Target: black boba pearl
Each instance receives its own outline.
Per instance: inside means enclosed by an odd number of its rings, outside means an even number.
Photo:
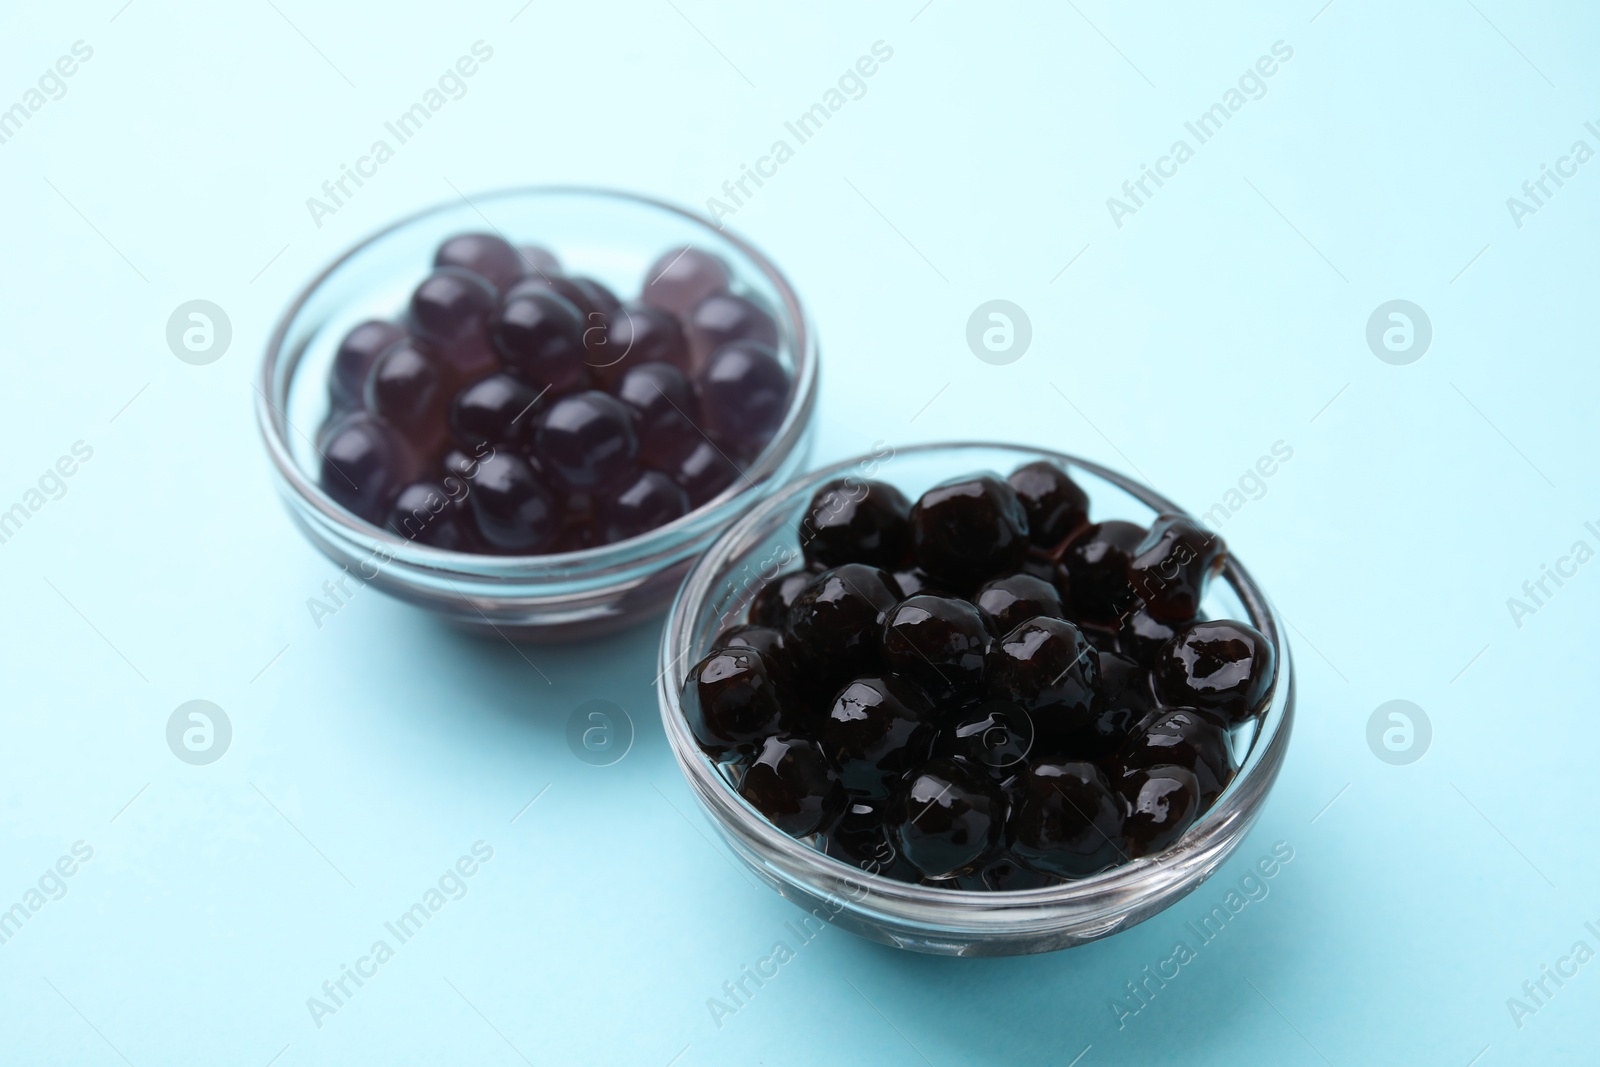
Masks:
[[[994,633],[999,636],[1008,633],[1020,623],[1036,616],[1063,618],[1063,608],[1060,595],[1051,583],[1029,574],[1016,574],[987,582],[976,591],[973,602]]]
[[[968,587],[996,573],[1015,570],[1029,548],[1027,517],[1012,487],[991,475],[979,475],[946,482],[925,492],[910,511],[910,523],[914,561],[934,575]]]
[[[493,234],[467,233],[449,238],[438,247],[434,260],[434,266],[460,268],[473,273],[489,282],[498,292],[503,293],[518,281],[524,273],[524,264],[516,249],[501,237]]]
[[[768,442],[784,420],[789,392],[789,377],[773,349],[756,341],[741,341],[726,346],[713,353],[698,378],[703,415],[708,432],[744,451],[755,452]]]
[[[1134,550],[1128,569],[1128,575],[1147,612],[1154,619],[1172,624],[1184,623],[1197,617],[1208,580],[1221,568],[1226,549],[1221,539],[1187,517],[1163,514],[1154,522],[1146,536]]]
[[[606,319],[621,306],[621,302],[610,289],[596,280],[585,277],[575,277],[570,280],[586,301],[586,322],[589,327],[603,327]]]
[[[752,624],[739,624],[721,631],[712,642],[712,649],[721,650],[737,647],[751,648],[761,653],[772,666],[783,656],[782,632],[772,627]]]
[[[517,250],[522,267],[526,275],[534,277],[559,275],[562,271],[559,259],[549,250],[537,245],[521,245]]]
[[[752,624],[781,630],[787,626],[790,606],[816,575],[805,571],[795,571],[777,575],[765,582],[752,598],[749,609],[749,617]]]
[[[1117,787],[1129,809],[1120,834],[1130,857],[1153,855],[1175,843],[1194,822],[1202,809],[1201,790],[1195,774],[1185,767],[1173,765],[1156,765],[1130,770],[1117,781]]]
[[[440,464],[446,476],[456,476],[469,484],[481,461],[493,453],[494,449],[490,447],[482,447],[468,451],[460,449],[452,449],[446,452]],[[536,474],[539,468],[534,464]]]
[[[903,598],[925,593],[930,595],[945,596],[953,595],[936,578],[920,567],[914,565],[895,569],[890,572],[895,584]]]
[[[532,385],[536,391],[548,388],[556,396],[587,387],[590,374],[585,363],[584,323],[579,311],[568,301],[552,292],[518,286],[503,303],[492,326],[495,345],[507,367]]]
[[[1021,798],[1010,823],[1012,851],[1033,869],[1071,878],[1090,876],[1126,858],[1120,843],[1124,820],[1124,805],[1101,770],[1091,762],[1051,761],[1032,763],[1020,778],[1019,791]]]
[[[964,600],[920,594],[901,601],[889,610],[883,623],[882,648],[884,662],[890,670],[910,678],[941,699],[977,693],[984,683],[985,660],[993,639],[976,607]]]
[[[1115,759],[1123,767],[1130,769],[1170,764],[1186,768],[1194,774],[1198,783],[1200,800],[1206,807],[1214,802],[1232,778],[1237,768],[1226,732],[1220,719],[1208,712],[1190,707],[1158,712],[1139,724],[1119,751]]]
[[[802,551],[808,564],[829,568],[851,562],[867,563],[882,567],[894,566],[904,560],[910,544],[909,520],[910,504],[897,488],[882,482],[840,478],[817,489],[799,526]]]
[[[486,542],[504,552],[531,554],[543,551],[553,543],[561,528],[560,504],[526,461],[510,452],[497,452],[480,461],[470,482],[469,503],[478,529]]]
[[[712,652],[692,668],[683,687],[682,703],[689,728],[703,749],[717,758],[734,751],[753,751],[753,746],[781,732],[784,719],[783,706],[775,680],[763,654],[747,647],[735,647]]]
[[[1027,511],[1030,537],[1033,543],[1043,548],[1055,547],[1088,522],[1089,502],[1087,493],[1063,470],[1053,463],[1041,460],[1021,466],[1011,474],[1008,481]]]
[[[841,689],[820,728],[819,739],[824,753],[840,768],[844,785],[856,796],[885,797],[895,783],[907,772],[928,760],[937,732],[932,720],[933,706],[926,693],[910,681],[893,675],[859,677]]]
[[[616,481],[631,469],[637,454],[637,441],[629,408],[604,392],[590,390],[563,397],[550,406],[537,428],[535,439],[537,452],[550,469],[570,486],[581,489],[600,487]]]
[[[846,796],[837,771],[829,763],[815,743],[807,740],[769,737],[744,774],[738,789],[739,794],[761,812],[775,827],[795,837],[805,837],[828,829],[845,808]]]
[[[581,320],[586,328],[599,322],[594,315],[604,315],[594,302],[591,290],[580,284],[580,280],[556,273],[545,275],[529,275],[523,278],[505,293],[502,305],[529,294],[538,293],[556,296],[568,302],[578,313]]]
[[[1229,723],[1242,723],[1256,713],[1267,696],[1275,674],[1275,651],[1262,632],[1237,621],[1200,622],[1177,632],[1156,659],[1154,670],[1157,694],[1165,705],[1205,708],[1221,714]]]
[[[827,688],[868,670],[878,660],[881,628],[885,616],[898,600],[886,573],[864,564],[848,564],[816,575],[797,596],[790,607],[784,642],[800,668],[818,688]]]
[[[645,533],[685,515],[690,507],[687,494],[666,475],[655,471],[641,471],[635,480],[613,496],[608,493],[599,503],[597,514],[601,539],[607,543],[625,540]]]
[[[1128,576],[1128,568],[1134,552],[1144,539],[1147,530],[1135,524],[1114,520],[1089,526],[1070,542],[1062,558],[1068,575],[1067,595],[1073,611],[1088,620],[1114,625],[1143,606]]]
[[[330,405],[337,413],[352,410],[363,405],[365,385],[373,364],[382,353],[405,335],[405,330],[395,323],[378,320],[370,320],[357,325],[343,338],[335,355],[329,379]]]
[[[359,517],[375,524],[382,522],[394,497],[402,486],[411,481],[416,464],[405,443],[389,427],[369,416],[359,413],[345,418],[329,431],[323,443],[319,484],[335,502]]]
[[[718,495],[739,477],[740,469],[712,442],[702,438],[681,455],[660,464],[660,468],[687,492],[693,506],[698,507]]]
[[[588,366],[602,382],[613,382],[631,365],[648,362],[666,362],[685,370],[689,367],[686,342],[679,321],[668,312],[646,304],[624,303],[609,315],[603,331],[591,329],[585,333]]]
[[[968,705],[960,711],[953,722],[942,730],[936,748],[936,754],[962,760],[988,769],[993,773],[1004,775],[1027,759],[1034,746],[1035,737],[1031,716],[1016,703],[1002,698],[984,698]]]
[[[419,337],[442,347],[453,347],[475,335],[482,335],[498,303],[494,286],[476,273],[455,267],[442,267],[434,271],[414,290],[410,305],[410,319],[413,329]]]
[[[706,297],[694,309],[687,322],[686,329],[688,339],[697,364],[703,364],[712,352],[736,341],[753,341],[773,349],[778,347],[779,335],[777,323],[768,312],[745,297],[725,292],[718,292]]]
[[[983,770],[951,759],[935,759],[908,775],[892,796],[888,809],[888,820],[901,853],[928,879],[945,879],[971,871],[1001,840],[1007,813],[1007,800]]]
[[[373,365],[365,389],[366,409],[395,428],[421,452],[428,453],[442,439],[447,408],[449,401],[444,372],[436,356],[417,343],[408,338],[395,343],[381,354]]]
[[[641,294],[642,301],[680,317],[687,317],[697,305],[712,294],[725,290],[730,282],[727,268],[716,256],[690,246],[670,249],[647,269]]]
[[[965,876],[958,880],[962,888],[982,889],[993,892],[1017,891],[1044,888],[1061,884],[1062,879],[1054,875],[1034,871],[1013,856],[1003,855],[987,863],[979,874],[976,881],[969,882],[972,876]]]
[[[520,379],[502,372],[477,381],[456,394],[450,410],[450,427],[456,440],[469,449],[477,450],[497,445],[509,445],[531,440],[536,419],[537,392]]]
[[[472,551],[476,541],[466,503],[466,486],[458,478],[448,477],[445,484],[431,481],[414,482],[401,490],[390,510],[386,524],[398,536],[430,546],[452,551]]]
[[[885,818],[888,798],[851,797],[843,813],[828,833],[823,845],[825,854],[850,864],[865,872],[910,882],[915,881],[921,876],[899,853],[886,831]]]
[[[1067,750],[1083,758],[1100,759],[1110,757],[1125,744],[1137,725],[1150,716],[1157,708],[1149,671],[1139,663],[1115,652],[1103,650],[1099,653],[1100,683],[1093,714],[1089,721],[1073,734]]]
[[[698,414],[698,402],[692,383],[682,371],[669,363],[638,363],[628,368],[614,386],[614,395],[634,412],[641,456],[664,456],[690,448],[701,437],[695,423]]]
[[[1161,651],[1176,633],[1177,628],[1152,617],[1147,610],[1141,609],[1126,617],[1117,633],[1117,644],[1120,649],[1133,658],[1147,665],[1153,664]]]
[[[1019,624],[995,645],[988,666],[988,688],[990,695],[1006,698],[1022,706],[1031,717],[1040,746],[1054,749],[1067,743],[1073,736],[1091,723],[1099,681],[1098,654],[1075,625],[1067,621],[1040,616]]]

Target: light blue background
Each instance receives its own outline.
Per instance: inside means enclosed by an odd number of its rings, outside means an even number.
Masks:
[[[8,1063],[737,1063],[1197,1062],[1498,1064],[1595,1059],[1600,963],[1591,963],[1518,1029],[1505,1003],[1599,921],[1593,667],[1600,564],[1591,563],[1518,628],[1505,603],[1599,520],[1594,313],[1600,163],[1590,163],[1519,229],[1505,202],[1600,119],[1593,9],[1492,1],[1233,4],[812,4],[782,12],[702,0],[355,4],[96,2],[12,5],[0,19],[0,108],[81,39],[94,56],[0,151],[4,204],[0,508],[17,501],[79,439],[95,454],[1,551],[0,908],[17,900],[77,840],[95,854],[0,952],[0,1059]],[[1278,440],[1294,455],[1221,530],[1292,621],[1301,690],[1293,747],[1258,829],[1212,883],[1150,923],[1082,950],[1019,960],[917,958],[827,930],[719,1030],[705,1000],[771,949],[797,911],[726,863],[665,750],[653,688],[656,625],[581,647],[526,649],[456,635],[369,590],[315,627],[305,604],[336,571],[295,534],[272,490],[251,416],[252,381],[271,323],[304,278],[398,214],[480,189],[550,182],[620,185],[700,207],[880,39],[894,58],[729,221],[783,264],[807,301],[824,339],[817,463],[892,443],[982,436],[1059,447],[1132,471],[1196,510],[1213,505]],[[454,901],[319,1030],[305,1002],[479,839],[495,853]],[[348,205],[316,227],[304,203],[480,38],[494,58]],[[1198,959],[1120,1031],[1109,1003],[1278,840],[1296,857]],[[1280,39],[1294,58],[1135,215],[1114,226],[1105,201]],[[623,705],[638,731],[631,753],[610,768],[580,763],[563,740],[571,709],[596,697]],[[232,319],[233,347],[209,367],[180,363],[163,339],[171,310],[194,297],[218,302]],[[220,763],[192,768],[166,748],[167,716],[194,697],[225,707],[235,735]],[[968,314],[993,297],[1025,307],[1035,340],[1014,365],[980,363],[963,341]],[[1419,363],[1388,366],[1365,345],[1367,316],[1393,297],[1421,304],[1436,334]],[[1397,697],[1424,707],[1435,737],[1419,763],[1389,767],[1367,748],[1368,715]]]

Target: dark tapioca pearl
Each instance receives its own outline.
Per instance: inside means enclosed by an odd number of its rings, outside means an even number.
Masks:
[[[597,507],[601,539],[608,544],[641,535],[686,515],[690,507],[687,494],[666,475],[655,471],[641,471],[636,478],[614,495],[606,494]]]
[[[1143,540],[1135,547],[1128,569],[1128,576],[1151,618],[1171,624],[1189,622],[1198,615],[1207,582],[1222,567],[1226,548],[1220,538],[1185,516],[1163,515],[1158,517]]]
[[[1020,467],[1011,474],[1008,480],[1027,512],[1030,538],[1034,544],[1044,548],[1051,548],[1059,544],[1088,522],[1089,501],[1086,492],[1061,468],[1049,461],[1037,461]]]
[[[816,744],[808,740],[769,737],[745,773],[737,791],[777,828],[795,837],[804,837],[827,830],[840,815],[846,804],[846,796],[837,771],[831,766]]]
[[[936,576],[969,586],[995,574],[1015,570],[1026,554],[1029,545],[1027,517],[1012,487],[990,475],[980,475],[948,481],[924,493],[911,510],[910,523],[914,561]]]
[[[936,579],[920,567],[911,566],[897,569],[890,572],[896,586],[902,597],[908,597],[923,593],[940,596],[949,596],[954,595]]]
[[[475,273],[455,267],[442,267],[434,271],[413,291],[409,315],[413,331],[421,338],[443,348],[452,347],[485,332],[498,302],[496,291],[490,283]]]
[[[1259,710],[1269,692],[1275,673],[1275,650],[1261,632],[1245,624],[1226,620],[1193,624],[1177,632],[1155,660],[1156,692],[1164,704],[1212,709],[1234,724],[1244,722]]]
[[[471,450],[453,449],[446,452],[440,465],[444,473],[464,480],[469,484],[480,463],[494,453],[495,449],[491,446],[482,446]],[[534,467],[537,474],[538,468],[535,463]]]
[[[375,524],[382,522],[394,497],[402,486],[413,480],[416,463],[404,441],[389,427],[368,415],[358,413],[342,419],[327,435],[323,447],[319,482],[323,489],[335,502],[359,517]]]
[[[486,280],[500,293],[504,293],[521,278],[524,272],[522,257],[507,241],[497,235],[482,233],[466,233],[448,239],[437,248],[434,260],[434,267],[455,267],[471,272]]]
[[[1091,875],[1126,859],[1121,841],[1124,819],[1124,805],[1101,770],[1091,763],[1042,761],[1030,765],[1020,781],[1021,800],[1010,821],[1012,851],[1032,868],[1072,879]]]
[[[1001,698],[987,698],[972,703],[963,708],[952,723],[942,730],[936,748],[937,753],[987,768],[991,773],[1006,775],[1025,761],[1033,748],[1035,739],[1031,716],[1018,704]]]
[[[1202,808],[1201,791],[1196,775],[1185,767],[1173,765],[1156,765],[1130,770],[1117,781],[1117,787],[1130,811],[1123,823],[1121,835],[1129,857],[1152,855],[1175,843],[1197,818]]]
[[[445,416],[450,399],[444,373],[435,355],[407,337],[397,342],[379,356],[373,366],[366,385],[365,400],[367,410],[398,430],[419,453],[426,454],[442,441],[445,428]]]
[[[604,331],[587,330],[585,337],[588,366],[602,382],[613,382],[631,365],[648,362],[666,362],[683,369],[688,369],[687,346],[678,320],[660,308],[638,303],[625,303],[609,314]]]
[[[1199,709],[1180,708],[1161,712],[1139,724],[1117,754],[1116,760],[1129,769],[1167,764],[1184,767],[1194,774],[1198,783],[1202,803],[1207,806],[1214,802],[1232,778],[1237,768],[1226,732],[1219,719]]]
[[[879,657],[881,628],[885,615],[899,600],[885,572],[863,564],[847,564],[815,576],[796,597],[790,608],[785,633],[785,645],[797,662],[797,666],[819,689],[838,684],[871,669]]]
[[[962,884],[962,888],[982,889],[994,892],[1018,891],[1044,888],[1061,884],[1062,880],[1056,876],[1032,870],[1016,858],[1009,856],[1002,856],[985,865],[979,875],[976,883]],[[971,876],[957,880],[966,883]]]
[[[804,571],[796,571],[777,575],[766,581],[750,600],[749,617],[752,624],[783,630],[787,625],[790,607],[816,575]]]
[[[454,551],[471,551],[477,546],[466,502],[466,486],[457,478],[448,478],[449,485],[431,481],[415,482],[401,490],[390,510],[387,520],[388,527],[401,538],[434,547]]]
[[[547,249],[541,246],[528,244],[519,246],[517,250],[522,269],[526,275],[534,277],[559,275],[563,272],[558,258]]]
[[[762,653],[742,646],[712,652],[691,669],[682,691],[682,705],[690,730],[703,749],[717,757],[736,751],[752,751],[755,745],[781,732],[784,722],[784,708],[772,673]]]
[[[591,291],[574,278],[559,274],[527,275],[507,291],[502,301],[502,305],[525,295],[536,293],[558,296],[573,306],[586,327],[597,321],[592,317],[602,312],[593,302]]]
[[[845,810],[829,832],[823,846],[825,854],[850,864],[867,873],[909,882],[918,880],[920,874],[899,853],[886,831],[885,820],[886,800],[852,796]]]
[[[552,397],[588,387],[589,379],[583,342],[584,326],[580,313],[570,302],[552,292],[518,287],[512,292],[501,306],[493,324],[494,342],[507,367],[530,384],[536,391],[548,389]]]
[[[585,277],[573,277],[572,282],[587,300],[587,306],[591,313],[587,318],[587,325],[591,327],[598,326],[603,327],[607,318],[621,306],[621,302],[610,289],[596,280]]]
[[[1161,651],[1176,633],[1178,628],[1153,618],[1146,610],[1141,609],[1125,617],[1117,632],[1119,649],[1147,666],[1153,664]]]
[[[1040,747],[1051,750],[1063,747],[1072,737],[1091,723],[1099,681],[1098,654],[1075,625],[1063,620],[1040,616],[1019,624],[997,643],[992,652],[988,666],[988,693],[1018,703],[1030,714]]]
[[[917,682],[940,700],[979,693],[984,683],[985,660],[993,639],[976,607],[964,600],[920,594],[901,601],[887,612],[881,641],[884,661],[888,668]]]
[[[1064,565],[1034,551],[1018,565],[1017,572],[1036,578],[1053,586],[1065,605],[1071,602],[1067,594],[1069,587],[1069,577]]]
[[[628,368],[614,386],[614,395],[634,412],[641,455],[662,456],[683,451],[701,437],[695,424],[698,414],[698,402],[691,382],[677,367],[666,363],[639,363]]]
[[[1007,813],[1007,800],[982,769],[949,759],[935,759],[908,775],[892,796],[887,816],[900,852],[927,878],[946,879],[969,872],[1000,843]]]
[[[686,332],[696,365],[703,365],[713,351],[738,341],[753,341],[772,349],[778,348],[779,334],[777,323],[767,311],[744,297],[725,292],[709,295],[697,305],[688,319]]]
[[[1054,585],[1033,575],[1017,574],[989,581],[977,590],[973,602],[993,633],[1000,636],[1008,633],[1023,621],[1038,616],[1063,617],[1062,601]]]
[[[1149,671],[1142,664],[1114,651],[1103,649],[1099,652],[1100,683],[1094,712],[1090,720],[1074,734],[1064,750],[1087,759],[1105,759],[1111,757],[1124,746],[1138,724],[1153,714],[1157,707]]]
[[[1089,526],[1070,542],[1062,558],[1068,574],[1068,597],[1071,610],[1089,620],[1115,624],[1143,607],[1128,576],[1128,568],[1134,552],[1147,534],[1145,529],[1132,523],[1114,520]]]
[[[755,649],[771,662],[781,658],[783,654],[782,632],[774,627],[749,624],[739,624],[721,631],[712,642],[713,649],[720,650],[736,647],[743,647]]]
[[[478,530],[486,542],[504,552],[531,554],[546,550],[555,540],[561,530],[561,511],[559,501],[524,459],[508,451],[500,451],[480,461],[469,485],[468,499]]]
[[[372,366],[383,352],[405,336],[405,329],[394,323],[372,319],[355,327],[344,337],[335,355],[329,379],[330,406],[338,413],[353,410],[363,405],[365,385]]]
[[[819,738],[824,752],[840,768],[844,784],[854,794],[870,797],[884,797],[905,773],[927,761],[937,732],[932,720],[933,706],[927,694],[908,680],[891,675],[859,677],[840,690],[826,719],[821,723]]]
[[[854,562],[890,567],[904,562],[910,544],[909,521],[910,504],[897,488],[882,482],[852,479],[833,480],[816,491],[799,528],[802,550],[808,563],[828,567]]]
[[[599,391],[591,390],[563,397],[551,405],[540,422],[535,437],[537,451],[549,468],[568,485],[581,490],[613,483],[630,470],[637,455],[637,442],[629,409],[617,399]]]
[[[450,412],[450,428],[456,440],[465,447],[475,451],[493,446],[513,446],[532,439],[539,394],[520,379],[506,373],[498,373],[473,383],[455,395]]]
[[[643,302],[665,310],[675,316],[687,318],[700,303],[712,294],[728,289],[729,279],[727,268],[716,256],[691,246],[683,246],[668,250],[650,266],[645,275],[641,296]]]
[[[660,463],[659,467],[687,492],[693,506],[698,507],[714,498],[740,477],[740,468],[720,449],[710,441],[702,438],[681,455]],[[658,462],[652,458],[652,466]]]

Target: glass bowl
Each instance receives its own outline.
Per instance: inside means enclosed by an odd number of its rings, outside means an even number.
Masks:
[[[284,313],[270,339],[256,386],[256,414],[277,482],[295,523],[318,549],[366,583],[458,624],[527,640],[573,640],[610,632],[655,615],[666,607],[693,559],[742,512],[796,475],[807,464],[817,384],[816,335],[790,283],[763,254],[694,213],[635,195],[587,188],[511,189],[457,200],[397,222],[343,254],[309,283]],[[493,230],[515,244],[534,243],[552,249],[568,272],[594,277],[624,297],[637,292],[650,265],[666,250],[692,244],[724,259],[736,290],[767,306],[779,323],[779,357],[791,374],[792,387],[787,414],[768,445],[725,491],[682,518],[631,539],[581,551],[535,556],[504,556],[438,550],[368,524],[334,502],[318,485],[320,457],[312,440],[328,409],[326,378],[340,340],[351,327],[368,318],[394,319],[405,309],[411,290],[429,271],[435,246],[453,234]]]
[[[1201,606],[1208,617],[1246,620],[1269,638],[1277,653],[1277,672],[1265,713],[1230,736],[1241,768],[1215,804],[1170,848],[1090,877],[1047,888],[1000,892],[966,891],[909,884],[858,869],[781,832],[736,792],[717,764],[699,748],[687,726],[680,700],[680,682],[723,627],[736,622],[763,580],[798,563],[797,525],[817,487],[835,478],[879,479],[899,487],[910,500],[947,478],[984,470],[1006,474],[1019,465],[1041,459],[1061,463],[1090,495],[1093,520],[1124,519],[1147,525],[1158,512],[1182,513],[1175,504],[1134,480],[1073,456],[1004,444],[957,443],[916,446],[846,461],[808,475],[762,502],[728,530],[693,567],[669,614],[661,648],[659,692],[666,735],[691,789],[731,849],[756,875],[806,912],[875,941],[924,953],[967,956],[1011,955],[1058,950],[1095,940],[1140,923],[1193,891],[1226,859],[1252,826],[1283,762],[1291,731],[1294,704],[1289,651],[1280,620],[1241,564],[1230,555]]]

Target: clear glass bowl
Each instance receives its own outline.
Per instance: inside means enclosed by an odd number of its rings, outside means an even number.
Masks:
[[[1290,737],[1294,703],[1289,651],[1278,616],[1240,563],[1230,556],[1202,605],[1208,617],[1247,620],[1274,643],[1278,666],[1267,710],[1259,720],[1235,731],[1231,739],[1241,769],[1213,806],[1170,848],[1091,877],[1043,889],[1003,892],[964,891],[918,886],[863,872],[783,833],[736,793],[718,765],[698,747],[683,716],[679,689],[689,667],[703,658],[717,632],[738,619],[762,580],[799,562],[797,525],[817,487],[833,478],[875,478],[894,484],[911,499],[946,479],[984,469],[1006,474],[1019,465],[1041,459],[1062,463],[1089,494],[1095,521],[1116,518],[1148,524],[1158,512],[1181,513],[1175,504],[1134,480],[1072,456],[1001,444],[957,443],[918,446],[843,462],[809,475],[762,502],[728,530],[694,566],[669,615],[661,650],[659,691],[666,736],[693,791],[728,845],[756,875],[805,911],[875,941],[924,953],[970,956],[1009,955],[1057,950],[1093,941],[1140,923],[1193,891],[1226,859],[1252,826],[1283,762]]]
[[[740,514],[803,470],[808,457],[817,385],[818,352],[814,330],[789,282],[759,251],[692,212],[626,193],[580,188],[534,188],[489,193],[427,210],[378,232],[338,258],[298,295],[274,329],[257,382],[256,414],[278,485],[295,522],[317,548],[368,584],[464,626],[529,640],[573,640],[613,631],[657,614],[666,607],[693,559]],[[779,355],[793,382],[787,416],[766,448],[730,487],[692,513],[638,537],[584,551],[536,556],[502,556],[444,551],[401,538],[356,518],[329,498],[318,485],[319,455],[312,440],[328,409],[326,381],[336,348],[347,330],[367,318],[395,318],[405,309],[411,291],[430,268],[435,247],[451,234],[496,230],[514,244],[539,244],[554,251],[568,272],[596,278],[624,298],[638,292],[649,266],[666,250],[692,245],[722,256],[738,290],[773,310],[780,328]]]

